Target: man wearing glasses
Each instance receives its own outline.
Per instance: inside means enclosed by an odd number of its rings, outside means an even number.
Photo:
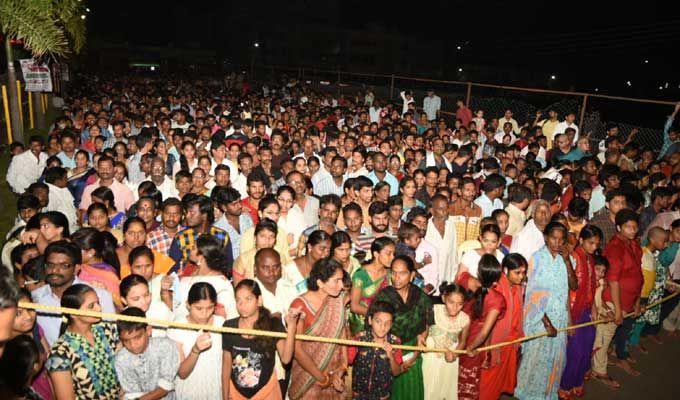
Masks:
[[[35,303],[52,306],[60,306],[61,297],[65,290],[74,284],[81,283],[86,283],[77,277],[82,259],[81,251],[75,244],[63,240],[49,244],[44,251],[45,265],[45,273],[46,285],[34,290],[31,294]],[[37,321],[44,331],[46,340],[50,346],[56,342],[60,334],[60,328],[62,321],[60,314],[41,312],[37,316]],[[111,294],[104,289],[95,288],[103,313],[115,313]]]

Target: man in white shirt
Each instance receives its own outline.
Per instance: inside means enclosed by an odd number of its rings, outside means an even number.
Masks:
[[[374,100],[373,105],[369,108],[369,112],[370,122],[373,123],[380,123],[380,114],[382,110],[382,109],[379,104],[379,100]]]
[[[329,176],[318,182],[318,184],[314,186],[314,194],[321,196],[328,194],[334,194],[341,197],[345,194],[343,188],[345,179],[344,179],[347,169],[347,159],[336,155],[332,160],[330,170],[330,176]]]
[[[79,229],[76,209],[74,203],[74,199],[67,186],[68,183],[67,172],[63,167],[52,167],[46,171],[44,180],[49,189],[49,201],[45,211],[58,211],[64,214],[69,223],[69,228],[70,232],[74,232]]]
[[[520,253],[528,262],[531,256],[545,244],[544,239],[543,231],[550,221],[551,217],[550,204],[544,200],[538,200],[535,205],[533,211],[532,219],[514,236],[510,250],[511,253]]]
[[[424,239],[438,249],[438,269],[440,282],[446,281],[451,283],[456,276],[458,268],[457,249],[457,239],[455,221],[454,217],[448,215],[448,199],[444,196],[440,194],[436,194],[432,199],[432,204],[430,208],[431,218],[429,219]]]
[[[164,200],[173,197],[180,198],[174,180],[168,177],[166,173],[166,163],[162,159],[157,157],[151,161],[151,170],[150,181],[154,183],[156,187],[161,193]],[[132,193],[135,195],[135,200],[139,199],[138,190],[136,190]]]
[[[8,168],[6,179],[10,187],[14,193],[21,194],[25,192],[29,185],[37,181],[40,177],[46,165],[47,155],[43,150],[44,142],[41,136],[35,135],[30,138],[29,149],[22,153],[13,157]]]
[[[60,306],[62,295],[67,289],[75,284],[87,284],[77,277],[82,260],[81,251],[75,244],[65,241],[56,241],[47,246],[44,253],[45,263],[46,285],[34,290],[31,294],[34,302],[38,304],[53,306]],[[45,312],[38,315],[37,322],[43,330],[47,341],[50,346],[57,342],[62,321],[61,315]],[[115,312],[111,294],[105,289],[93,288],[98,297],[102,312],[109,313]]]
[[[310,178],[314,188],[318,187],[320,182],[329,178],[333,179],[330,171],[333,158],[337,155],[337,149],[334,147],[325,147],[321,152],[322,160],[319,170]]]
[[[403,101],[402,110],[402,116],[408,112],[409,108],[409,104],[415,103],[415,99],[414,101],[411,91],[403,91],[401,92],[400,93],[400,97],[401,97]]]
[[[222,139],[216,138],[212,140],[210,148],[210,153],[212,157],[211,164],[211,168],[210,175],[214,176],[216,166],[221,164],[225,165],[229,167],[230,177],[230,181],[233,182],[237,180],[238,176],[238,170],[236,165],[232,161],[227,158],[227,148]]]
[[[441,98],[435,94],[433,89],[429,89],[426,96],[423,101],[423,107],[424,111],[427,116],[428,121],[432,121],[437,119],[439,112],[441,108]]]
[[[260,286],[262,292],[263,304],[273,315],[283,318],[288,310],[292,301],[298,296],[295,288],[288,286],[286,280],[282,280],[282,267],[280,254],[275,250],[271,248],[265,248],[258,251],[255,256],[254,263],[254,270],[255,280]]]
[[[565,120],[557,124],[554,131],[553,135],[564,134],[567,128],[571,128],[575,131],[572,143],[575,146],[579,136],[579,130],[578,126],[574,122],[577,116],[573,113],[566,114]]]

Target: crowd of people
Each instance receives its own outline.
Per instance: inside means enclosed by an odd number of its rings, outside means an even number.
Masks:
[[[494,119],[458,100],[453,121],[443,117],[440,98],[431,90],[423,100],[403,91],[398,99],[379,99],[371,92],[332,96],[290,79],[261,86],[239,79],[186,81],[146,77],[81,78],[64,100],[66,105],[46,136],[31,136],[27,143],[14,143],[6,180],[16,197],[18,214],[3,246],[0,303],[1,398],[27,399],[499,399],[504,393],[522,399],[574,399],[584,395],[584,380],[592,379],[615,391],[636,381],[617,382],[607,371],[613,365],[636,377],[635,358],[647,353],[646,343],[672,340],[680,327],[678,297],[650,309],[644,307],[680,289],[680,131],[675,122],[680,102],[665,121],[662,149],[641,148],[633,133],[608,125],[606,138],[596,144],[575,125],[575,114],[537,113],[534,121],[515,121],[511,109]],[[280,337],[224,334],[16,308],[18,301],[196,324],[281,332]],[[296,340],[296,334],[378,343],[379,347],[353,347],[332,343]],[[548,336],[483,352],[479,348],[548,331]],[[565,333],[561,328],[600,319],[610,322]],[[446,350],[438,353],[395,349],[400,343]]]

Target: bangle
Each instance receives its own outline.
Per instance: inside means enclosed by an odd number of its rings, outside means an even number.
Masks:
[[[330,386],[331,380],[330,376],[328,373],[324,372],[325,382],[317,381],[316,384],[323,388]]]

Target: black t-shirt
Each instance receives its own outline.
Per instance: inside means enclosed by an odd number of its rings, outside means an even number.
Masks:
[[[270,379],[274,369],[276,349],[274,345],[267,354],[264,354],[258,349],[254,338],[246,339],[240,335],[230,334],[223,334],[222,344],[223,350],[231,352],[232,364],[231,379],[239,393],[245,397],[253,397],[261,388],[267,384]],[[272,318],[272,332],[285,332],[285,329],[280,319]],[[238,317],[225,322],[223,326],[233,328],[238,328]]]

